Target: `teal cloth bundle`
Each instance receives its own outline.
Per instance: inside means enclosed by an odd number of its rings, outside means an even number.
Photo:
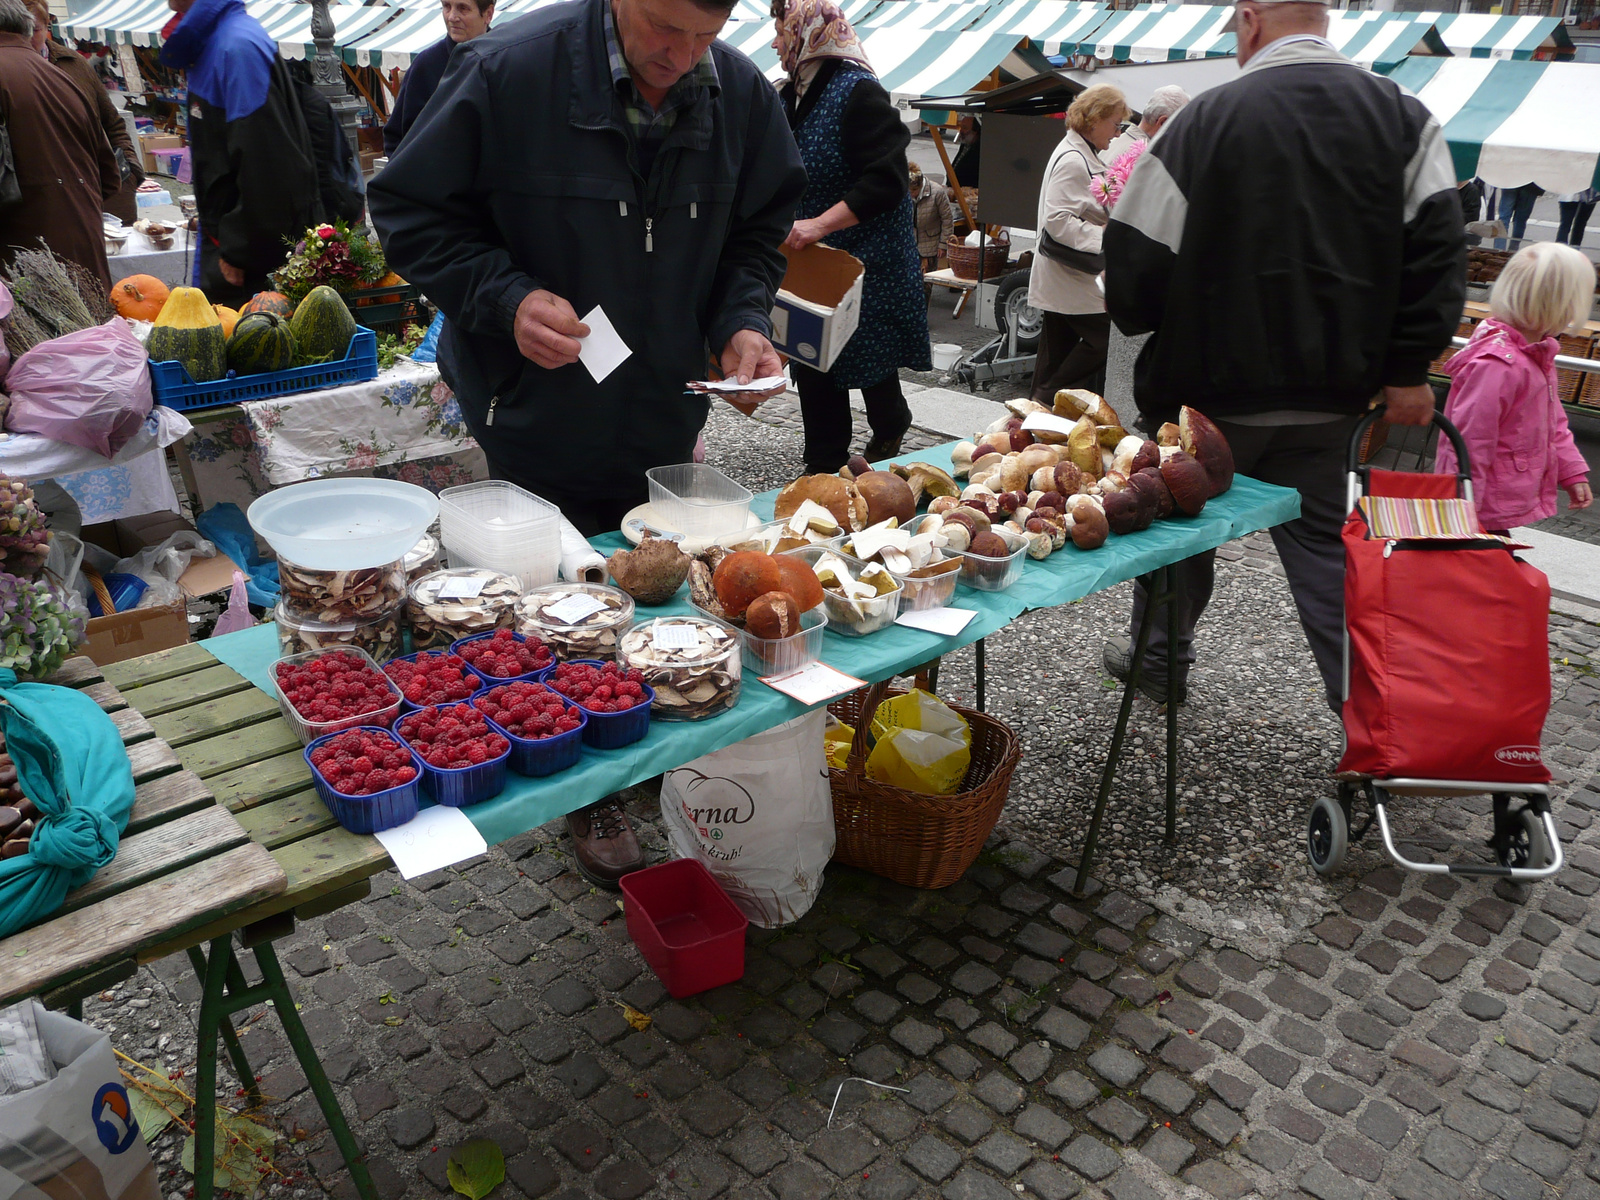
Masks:
[[[69,890],[81,886],[114,858],[133,805],[135,787],[129,760],[116,726],[91,698],[78,690],[45,684],[19,682],[14,672],[0,668],[0,725],[23,792],[41,810],[26,854],[0,861],[0,938],[49,916],[62,904]]]

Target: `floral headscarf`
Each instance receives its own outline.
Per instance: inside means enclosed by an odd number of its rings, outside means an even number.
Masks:
[[[784,13],[778,20],[779,33],[785,36],[786,46],[780,61],[791,80],[797,80],[804,65],[830,58],[845,59],[859,64],[868,70],[872,69],[859,39],[838,5],[831,0],[788,0]]]

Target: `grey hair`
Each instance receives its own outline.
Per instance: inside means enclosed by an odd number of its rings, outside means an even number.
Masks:
[[[1154,90],[1146,102],[1141,115],[1142,123],[1153,124],[1173,115],[1190,101],[1191,97],[1180,85],[1167,85]]]
[[[19,33],[25,36],[31,36],[34,29],[34,17],[23,0],[0,0],[0,32],[9,33]]]

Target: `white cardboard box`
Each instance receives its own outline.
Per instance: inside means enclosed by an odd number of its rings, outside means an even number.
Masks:
[[[799,251],[783,250],[789,265],[772,310],[773,345],[789,357],[821,372],[831,367],[857,328],[860,316],[864,271],[862,261],[843,251],[816,242]]]

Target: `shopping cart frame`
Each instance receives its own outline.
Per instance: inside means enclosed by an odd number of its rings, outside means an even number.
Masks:
[[[1318,797],[1308,815],[1306,830],[1307,854],[1318,875],[1332,875],[1343,863],[1350,844],[1361,840],[1376,822],[1388,855],[1400,868],[1417,873],[1501,877],[1522,883],[1552,877],[1564,867],[1564,854],[1550,807],[1550,785],[1404,777],[1380,778],[1345,774],[1337,778],[1337,797]],[[1397,847],[1386,810],[1390,798],[1470,796],[1488,793],[1493,801],[1494,833],[1488,843],[1499,861],[1419,862],[1405,857]],[[1386,410],[1381,404],[1363,417],[1353,430],[1347,454],[1347,511],[1354,510],[1362,496],[1369,495],[1371,466],[1359,460],[1367,432]],[[1437,410],[1432,415],[1432,423],[1451,441],[1457,455],[1457,496],[1474,499],[1467,448],[1457,429]],[[1343,700],[1348,701],[1350,690],[1350,642],[1347,624],[1343,636]],[[1358,828],[1353,828],[1356,800],[1363,796],[1372,810]],[[1511,806],[1514,797],[1525,797],[1524,803],[1514,811]]]

